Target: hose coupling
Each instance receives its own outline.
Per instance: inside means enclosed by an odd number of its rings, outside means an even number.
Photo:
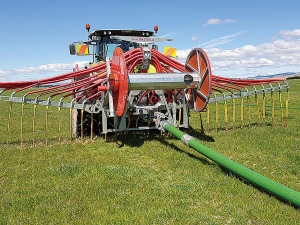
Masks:
[[[181,140],[185,145],[189,146],[188,143],[190,140],[195,139],[193,136],[186,134],[184,134],[181,139]]]

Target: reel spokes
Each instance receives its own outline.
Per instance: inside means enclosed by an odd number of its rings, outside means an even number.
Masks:
[[[191,108],[195,111],[199,112],[204,110],[207,105],[209,101],[212,85],[212,77],[210,64],[207,56],[205,52],[199,48],[195,48],[197,49],[192,50],[188,56],[185,64],[184,73],[197,73],[199,78],[198,83],[196,88],[190,89],[185,89],[185,95],[188,103]]]

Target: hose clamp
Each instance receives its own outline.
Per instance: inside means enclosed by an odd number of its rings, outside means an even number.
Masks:
[[[184,134],[181,139],[181,140],[185,145],[189,146],[188,143],[190,140],[194,139],[195,141],[195,138],[190,135],[186,134]]]

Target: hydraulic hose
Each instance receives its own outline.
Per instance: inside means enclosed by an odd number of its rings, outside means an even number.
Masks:
[[[242,177],[252,183],[252,184],[285,201],[292,204],[294,206],[300,208],[300,193],[294,190],[276,182],[262,175],[251,170],[244,166],[239,164],[216,152],[205,146],[197,141],[191,136],[182,132],[173,126],[167,123],[164,123],[163,127],[179,139],[189,146],[193,148],[205,156],[217,163],[221,166]]]

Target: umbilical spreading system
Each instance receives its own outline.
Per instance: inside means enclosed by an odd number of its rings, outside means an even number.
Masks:
[[[192,50],[189,54],[184,65],[158,51],[157,42],[168,41],[172,39],[154,37],[159,27],[155,26],[154,32],[137,30],[97,30],[90,33],[90,25],[85,26],[89,33],[88,42],[75,42],[70,45],[70,54],[75,55],[93,55],[93,62],[84,69],[75,68],[73,72],[50,78],[32,81],[0,83],[0,100],[10,102],[10,107],[7,131],[8,135],[7,141],[9,145],[10,124],[13,101],[22,104],[21,117],[21,145],[23,145],[23,122],[24,104],[34,104],[33,121],[33,145],[34,143],[36,105],[46,105],[46,144],[48,143],[47,128],[49,107],[57,107],[59,113],[62,108],[70,108],[70,141],[74,136],[91,136],[116,132],[158,129],[162,131],[167,130],[187,144],[224,167],[282,199],[300,207],[300,194],[297,192],[264,177],[228,159],[200,144],[192,137],[179,131],[180,128],[189,128],[189,121],[190,109],[197,112],[208,111],[208,103],[225,102],[226,129],[227,131],[227,113],[226,102],[237,98],[241,98],[241,129],[244,124],[243,100],[246,99],[250,108],[249,96],[262,94],[264,107],[263,112],[263,123],[265,123],[265,94],[270,92],[272,97],[272,107],[274,108],[273,92],[278,91],[280,95],[280,102],[282,108],[281,91],[290,87],[284,79],[249,80],[245,79],[233,79],[212,75],[209,59],[203,49],[197,48]],[[112,58],[108,58],[112,52],[109,46],[115,47]],[[257,100],[258,119],[260,124],[258,101]],[[93,47],[93,54],[89,52],[89,47]],[[272,110],[272,119],[274,122],[274,110]],[[281,116],[283,124],[283,112],[281,108]],[[235,111],[234,113],[234,128],[235,126]],[[209,116],[207,121],[209,130]],[[216,131],[218,125],[216,120]]]

